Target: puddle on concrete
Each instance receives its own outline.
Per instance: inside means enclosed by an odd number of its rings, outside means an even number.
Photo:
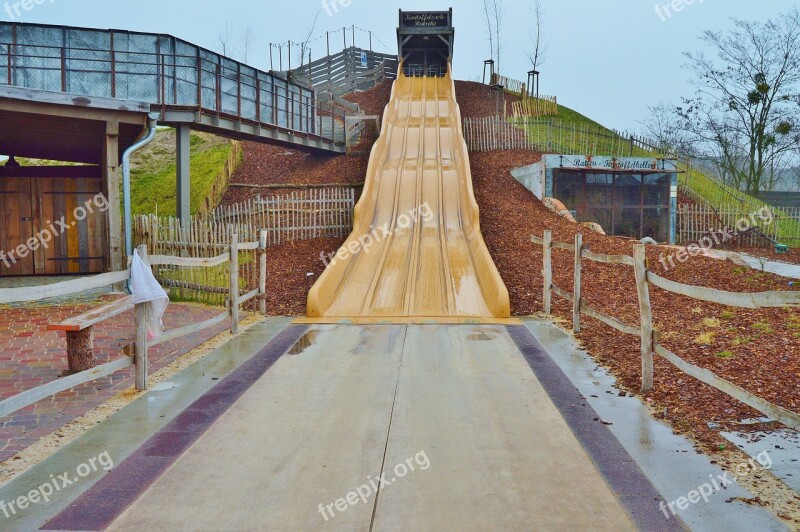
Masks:
[[[163,391],[174,389],[179,387],[179,385],[172,382],[166,381],[151,387],[150,391],[154,392],[158,392]]]
[[[493,340],[497,338],[500,332],[499,330],[493,327],[478,326],[473,329],[474,333],[467,335],[467,339],[473,341],[489,341]]]
[[[488,341],[493,340],[497,337],[484,333],[477,333],[475,334],[471,334],[467,336],[468,341],[469,340],[476,341]]]
[[[317,331],[309,331],[300,338],[290,349],[286,354],[294,356],[301,354],[316,343]]]

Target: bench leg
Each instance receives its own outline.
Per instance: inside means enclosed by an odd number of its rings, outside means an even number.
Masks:
[[[82,331],[67,332],[68,365],[71,372],[79,372],[88,370],[94,368],[95,364],[93,340],[93,328],[90,327]]]

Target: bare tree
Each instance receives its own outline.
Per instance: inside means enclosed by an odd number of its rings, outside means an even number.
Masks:
[[[532,47],[528,54],[529,59],[533,70],[537,71],[546,62],[546,55],[550,44],[549,39],[545,36],[546,28],[546,14],[541,2],[541,0],[535,0],[533,8],[533,16],[534,18],[531,39]]]
[[[505,12],[503,0],[492,0],[493,4],[493,16],[495,28],[495,41],[497,68],[500,73],[501,61],[503,51],[502,26]]]
[[[255,39],[255,35],[254,31],[252,27],[248,25],[245,30],[240,32],[240,40],[241,52],[242,58],[244,63],[248,63],[249,56],[253,43]]]
[[[226,20],[224,27],[220,26],[218,30],[218,41],[220,48],[220,52],[223,56],[228,57],[228,52],[231,51],[231,43],[233,36],[233,32],[228,22]]]
[[[489,41],[490,56],[491,60],[495,58],[494,41],[494,32],[491,15],[491,0],[483,0],[483,5],[486,22],[486,28]]]
[[[752,194],[769,189],[776,180],[776,173],[790,165],[800,138],[800,114],[794,100],[800,89],[800,10],[795,8],[775,21],[757,22],[734,20],[734,28],[726,32],[704,32],[702,40],[717,53],[714,60],[701,53],[687,53],[689,71],[693,73],[697,90],[695,98],[685,101],[685,107],[677,108],[696,144],[700,147],[706,158],[715,165],[728,183]]]
[[[502,30],[505,11],[503,0],[483,0],[483,5],[490,48],[491,57],[495,62],[496,73],[500,73],[502,53],[503,53],[502,36]]]
[[[648,118],[642,122],[645,131],[645,135],[653,141],[662,154],[672,156],[694,156],[692,143],[688,137],[686,125],[676,107],[661,102],[657,105],[648,107]]]

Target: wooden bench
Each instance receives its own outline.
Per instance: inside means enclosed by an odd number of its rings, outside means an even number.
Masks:
[[[47,330],[56,331],[65,331],[67,336],[68,365],[70,372],[81,372],[95,367],[94,348],[93,326],[101,322],[128,311],[134,309],[133,296],[128,296],[112,302],[56,324],[49,325]]]

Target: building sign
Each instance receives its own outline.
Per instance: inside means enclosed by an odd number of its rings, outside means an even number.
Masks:
[[[677,161],[648,158],[618,157],[618,158],[602,156],[598,156],[590,157],[582,155],[574,155],[552,156],[547,156],[551,161],[555,158],[559,159],[558,163],[554,165],[566,168],[577,168],[607,170],[626,170],[633,171],[637,170],[648,171],[658,171],[673,172],[677,171]]]
[[[407,28],[446,28],[450,27],[449,12],[404,12],[402,15],[402,27]]]
[[[365,68],[368,67],[368,56],[366,52],[361,52],[361,56],[360,58],[361,62],[361,66]]]

